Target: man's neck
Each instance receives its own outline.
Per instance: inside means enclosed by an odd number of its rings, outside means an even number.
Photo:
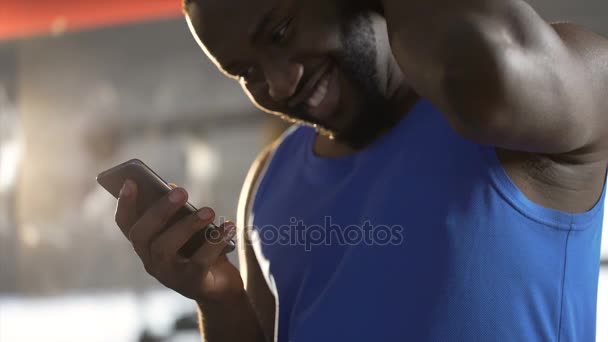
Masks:
[[[356,153],[364,149],[355,149],[347,143],[322,134],[317,134],[313,146],[313,153],[318,156],[328,158],[336,158]],[[417,94],[406,88],[397,90],[398,94],[393,98],[397,99],[394,104],[389,107],[393,108],[388,114],[393,118],[389,119],[393,122],[385,131],[377,135],[376,139],[370,141],[370,144],[377,140],[389,131],[401,121],[410,111],[420,98]]]
[[[337,140],[321,134],[317,134],[313,146],[313,153],[318,156],[328,158],[335,158],[355,153],[358,152],[347,144]]]

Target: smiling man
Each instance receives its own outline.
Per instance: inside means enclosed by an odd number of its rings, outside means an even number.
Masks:
[[[117,222],[130,238],[149,272],[165,285],[198,302],[206,341],[594,341],[600,246],[608,153],[608,41],[576,24],[547,24],[527,3],[517,0],[350,1],[346,0],[190,0],[184,6],[187,21],[198,44],[224,74],[238,80],[249,97],[260,108],[298,124],[259,156],[248,177],[241,200],[241,275],[222,253],[226,244],[205,244],[188,260],[178,256],[177,250],[215,216],[209,207],[163,231],[162,226],[188,198],[180,187],[139,218],[134,212],[137,185],[127,181],[119,199]],[[222,233],[232,237],[235,227],[226,224]]]

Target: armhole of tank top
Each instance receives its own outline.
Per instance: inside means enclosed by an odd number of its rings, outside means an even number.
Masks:
[[[527,197],[512,180],[504,168],[497,155],[495,147],[491,146],[479,145],[479,150],[481,155],[482,161],[487,169],[486,173],[489,178],[490,182],[497,192],[500,197],[511,207],[525,217],[538,223],[560,230],[583,230],[594,224],[598,214],[602,212],[606,196],[607,184],[605,183],[600,197],[594,207],[587,212],[577,213],[569,213],[546,207],[534,202]]]

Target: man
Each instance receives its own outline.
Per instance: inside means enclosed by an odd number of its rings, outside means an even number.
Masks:
[[[227,76],[238,79],[253,102],[265,110],[301,124],[261,154],[251,170],[242,195],[241,275],[222,253],[226,243],[204,244],[190,259],[181,258],[177,252],[191,236],[214,219],[209,207],[165,230],[160,228],[187,199],[186,190],[178,188],[139,218],[133,211],[138,187],[129,180],[123,188],[115,219],[134,245],[148,272],[165,285],[198,302],[205,339],[215,341],[594,341],[601,229],[608,153],[608,41],[574,24],[548,24],[522,0],[416,1],[374,0],[192,0],[185,4],[186,19],[201,48]],[[223,237],[233,237],[236,226],[227,223],[222,230]]]

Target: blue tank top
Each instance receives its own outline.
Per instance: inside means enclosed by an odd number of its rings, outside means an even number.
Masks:
[[[444,117],[427,100],[420,100],[401,122],[363,151],[340,158],[320,158],[311,151],[316,132],[310,127],[298,127],[287,134],[272,156],[258,185],[251,212],[255,251],[266,278],[277,299],[278,342],[373,341],[595,341],[596,303],[605,189],[599,202],[588,213],[572,214],[546,208],[532,202],[514,185],[499,162],[494,147],[476,144],[464,139],[451,129]]]

